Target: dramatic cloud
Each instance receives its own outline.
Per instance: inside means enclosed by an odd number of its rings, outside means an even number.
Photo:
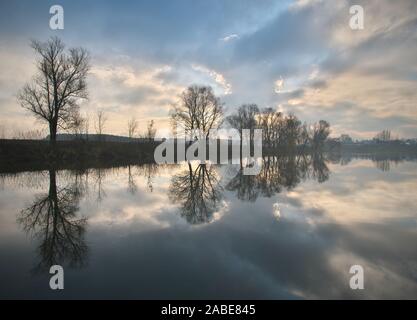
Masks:
[[[364,0],[358,3],[348,0],[335,1],[315,0],[281,1],[218,1],[128,1],[122,5],[108,1],[103,2],[61,1],[65,11],[65,30],[57,32],[49,29],[49,4],[23,1],[2,1],[0,13],[0,111],[3,125],[25,128],[34,121],[16,104],[15,94],[34,73],[34,56],[27,44],[30,38],[44,39],[57,34],[70,46],[84,46],[91,52],[93,68],[89,80],[90,100],[81,107],[85,111],[103,108],[112,114],[108,129],[116,133],[123,133],[128,118],[133,114],[144,123],[154,117],[159,127],[168,126],[168,110],[183,89],[192,84],[211,85],[226,104],[226,110],[232,111],[241,103],[256,103],[261,107],[273,107],[286,112],[293,112],[304,120],[310,122],[323,118],[331,122],[333,135],[348,133],[355,137],[369,138],[384,127],[404,137],[417,137],[417,68],[414,60],[417,55],[417,2],[413,0]],[[349,7],[354,4],[363,5],[365,15],[365,29],[353,31],[349,26]]]

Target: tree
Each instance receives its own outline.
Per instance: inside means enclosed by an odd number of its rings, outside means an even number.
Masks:
[[[250,141],[253,141],[254,130],[258,124],[256,119],[259,113],[259,107],[255,104],[242,104],[238,109],[236,113],[231,115],[226,118],[226,120],[234,129],[238,130],[240,137],[240,156],[242,161],[243,136],[243,129],[247,129],[251,130],[250,133]]]
[[[262,131],[263,136],[263,140],[268,147],[273,147],[278,144],[281,137],[281,125],[283,120],[282,113],[278,112],[271,108],[264,108],[261,112],[258,118],[258,124]]]
[[[353,141],[353,139],[347,134],[341,134],[339,139],[341,143],[352,143]]]
[[[330,125],[327,121],[323,120],[318,121],[320,122],[314,124],[313,129],[311,141],[312,146],[314,150],[321,149],[323,146],[330,133]]]
[[[154,120],[150,120],[148,123],[147,130],[145,136],[145,138],[149,140],[150,141],[154,139],[156,133],[156,129],[154,127]]]
[[[182,93],[179,104],[173,107],[171,111],[171,116],[176,133],[183,133],[187,136],[196,134],[194,130],[198,130],[206,138],[208,138],[210,129],[218,128],[221,125],[223,117],[223,106],[219,99],[215,96],[211,87],[203,86],[190,86]]]
[[[285,119],[283,128],[283,133],[282,135],[286,145],[292,147],[294,147],[299,139],[300,133],[302,131],[302,127],[301,122],[295,115],[289,114]]]
[[[90,115],[87,111],[85,114],[84,121],[84,130],[85,138],[87,141],[89,136],[90,120]]]
[[[306,122],[300,127],[299,131],[298,140],[298,144],[301,145],[303,150],[309,144],[310,140],[310,129]]]
[[[96,115],[95,128],[96,132],[99,136],[100,141],[101,139],[104,131],[105,125],[107,121],[107,117],[104,111],[103,110],[99,110]]]
[[[71,128],[74,124],[74,119],[78,118],[79,110],[79,99],[87,99],[87,91],[86,78],[89,68],[89,56],[86,50],[82,48],[71,48],[65,52],[65,44],[57,37],[52,37],[46,42],[32,41],[31,46],[39,56],[37,67],[38,73],[34,78],[32,82],[25,85],[18,95],[18,100],[21,106],[34,114],[36,118],[47,122],[49,126],[50,138],[51,144],[55,143],[58,128],[66,130]]]
[[[0,124],[0,139],[6,139],[6,126],[2,124]]]
[[[256,119],[259,113],[259,107],[255,104],[242,104],[238,109],[236,113],[231,115],[226,118],[226,121],[234,128],[238,130],[242,140],[242,129],[248,129],[252,130],[256,128],[257,123]]]
[[[34,130],[30,130],[24,131],[18,130],[14,131],[13,135],[13,139],[30,140],[40,140],[44,138],[45,136],[45,132],[41,129],[32,129]]]
[[[384,130],[382,131],[376,135],[374,139],[378,141],[384,141],[384,142],[392,140],[391,139],[391,131],[389,130]]]
[[[138,124],[137,120],[133,117],[128,121],[128,134],[129,138],[133,138],[135,135],[138,125]]]
[[[79,115],[73,120],[72,131],[74,135],[75,135],[77,139],[81,139],[82,137],[83,132],[85,128],[85,125],[86,119],[82,117]]]

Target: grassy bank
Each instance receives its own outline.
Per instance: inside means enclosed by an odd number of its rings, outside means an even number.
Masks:
[[[51,146],[48,141],[30,140],[0,140],[0,172],[10,172],[40,170],[59,169],[73,169],[93,167],[103,167],[129,165],[153,162],[153,152],[156,144],[152,142],[147,143],[125,142],[74,141],[57,141],[55,146]]]

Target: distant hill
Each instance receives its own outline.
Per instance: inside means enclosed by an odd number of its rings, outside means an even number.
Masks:
[[[61,134],[57,134],[57,141],[69,141],[78,140],[97,141],[120,142],[147,142],[150,140],[143,138],[131,138],[123,136],[121,136],[106,134],[101,135],[95,134],[87,134],[89,135],[83,134],[80,135],[65,133]],[[45,139],[45,140],[49,140],[49,134]]]

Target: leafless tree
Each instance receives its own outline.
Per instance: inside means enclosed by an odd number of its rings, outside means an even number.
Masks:
[[[84,129],[85,139],[88,140],[90,124],[90,116],[88,112],[85,113],[84,122]]]
[[[236,113],[231,115],[226,118],[227,121],[231,126],[239,131],[241,137],[242,139],[242,129],[249,129],[254,130],[257,124],[257,117],[259,113],[259,107],[255,104],[244,104],[239,107]]]
[[[323,120],[318,121],[320,122],[314,124],[313,129],[311,140],[312,145],[313,149],[317,150],[322,148],[324,144],[330,133],[330,125],[327,121]]]
[[[154,139],[156,133],[156,129],[154,127],[154,120],[150,120],[148,123],[147,130],[145,136],[145,138],[149,140],[150,141]]]
[[[264,143],[269,147],[275,147],[279,142],[280,138],[282,134],[283,124],[283,117],[281,112],[278,112],[271,108],[264,108],[261,112],[258,118],[258,122],[259,126],[262,130],[263,138]]]
[[[15,131],[14,130],[13,139],[32,140],[38,140],[42,139],[46,136],[45,132],[41,129],[32,129],[34,130],[21,131],[23,130]]]
[[[285,145],[292,147],[296,146],[297,142],[298,142],[301,130],[302,127],[301,122],[295,115],[291,114],[287,116],[286,115],[284,122],[283,129],[281,134],[282,140],[283,140]]]
[[[80,115],[73,119],[72,131],[78,140],[79,139],[82,137],[83,132],[85,128],[85,123],[86,119],[82,117]]]
[[[129,138],[133,138],[134,137],[137,130],[138,124],[137,120],[133,117],[128,121],[128,134]]]
[[[255,104],[244,104],[238,108],[237,112],[227,117],[226,120],[234,129],[238,130],[240,137],[240,161],[242,165],[243,134],[243,129],[247,129],[251,130],[250,133],[250,141],[253,141],[254,130],[257,126],[257,118],[259,114],[259,107]]]
[[[384,130],[382,131],[376,135],[374,139],[380,141],[390,141],[391,139],[391,131],[389,130]]]
[[[96,115],[95,126],[96,133],[100,136],[100,141],[102,138],[102,136],[104,131],[105,125],[107,121],[107,117],[104,111],[103,110],[99,110]]]
[[[302,148],[303,151],[308,144],[309,144],[310,140],[310,127],[306,124],[308,123],[304,123],[300,128],[299,130],[298,139],[298,146],[299,144]]]
[[[87,93],[86,78],[89,68],[89,56],[86,50],[82,48],[71,48],[65,52],[65,44],[57,37],[53,37],[45,42],[32,41],[31,46],[39,56],[37,64],[38,73],[34,78],[32,82],[25,85],[18,95],[18,99],[22,107],[30,111],[39,119],[48,123],[51,143],[55,143],[58,127],[65,130],[72,127],[74,119],[78,116],[79,110],[79,99],[87,99]]]
[[[210,129],[219,127],[222,122],[223,116],[223,106],[219,99],[215,96],[211,87],[203,86],[190,86],[182,93],[179,104],[175,105],[171,111],[171,116],[174,127],[177,133],[183,133],[186,135],[190,135],[194,134],[194,130],[199,130],[208,139]]]
[[[2,124],[0,124],[0,139],[6,139],[6,126]]]

